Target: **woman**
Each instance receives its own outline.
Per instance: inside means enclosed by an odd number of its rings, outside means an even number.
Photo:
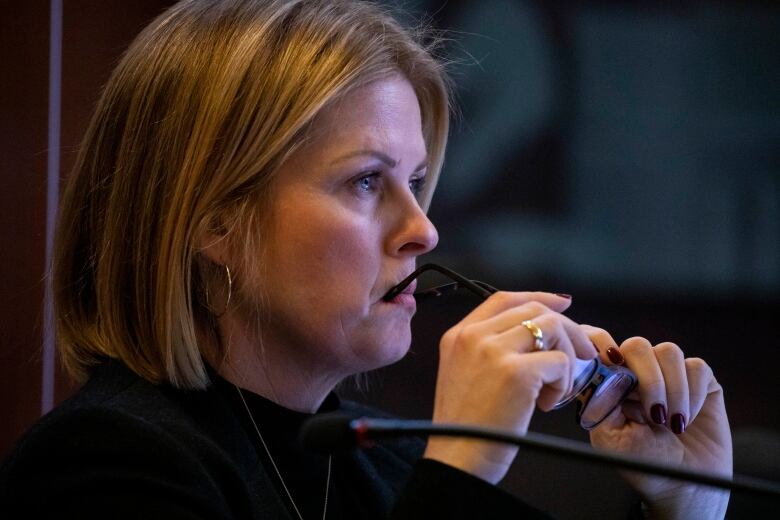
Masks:
[[[299,425],[312,414],[339,409],[358,416],[378,413],[337,399],[332,388],[345,377],[392,363],[407,353],[414,305],[411,287],[387,303],[382,297],[414,269],[416,258],[436,247],[438,233],[424,214],[441,168],[448,126],[448,97],[442,64],[378,6],[352,1],[191,0],[179,3],[162,15],[135,40],[106,86],[63,199],[54,272],[58,332],[64,365],[78,380],[89,380],[79,393],[35,426],[5,463],[2,484],[3,508],[28,516],[226,518],[364,518],[544,516],[495,487],[515,457],[516,449],[492,443],[439,439],[385,443],[361,452],[323,457],[305,453],[293,442]],[[623,362],[639,376],[638,399],[613,413],[592,435],[594,445],[728,475],[731,471],[730,438],[721,390],[704,361],[684,359],[679,347],[633,338],[618,346],[606,331],[576,324],[562,315],[570,299],[551,293],[496,293],[443,336],[433,421],[465,423],[525,432],[535,406],[546,411],[570,389],[574,358],[591,359],[601,352],[605,363]],[[723,517],[728,495],[663,479],[629,475],[651,513],[666,517]],[[527,320],[542,331],[545,343],[540,347]]]

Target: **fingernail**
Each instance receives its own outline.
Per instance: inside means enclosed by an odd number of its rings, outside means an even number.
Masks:
[[[606,350],[607,355],[611,362],[617,365],[622,365],[626,362],[623,356],[617,348],[611,347]]]
[[[666,424],[667,417],[667,413],[666,409],[664,405],[660,403],[655,403],[651,408],[651,418],[655,424],[663,425]],[[676,414],[676,418],[680,414]],[[674,416],[673,419],[674,422]]]
[[[671,427],[672,431],[676,434],[682,434],[685,430],[685,417],[681,414],[677,413],[672,416],[671,421]]]
[[[571,300],[572,298],[572,296],[568,294],[562,293],[555,293],[557,296]]]

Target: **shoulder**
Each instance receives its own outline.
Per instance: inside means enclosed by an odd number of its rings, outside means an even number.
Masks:
[[[132,507],[149,507],[187,517],[185,511],[200,510],[206,516],[222,517],[230,490],[241,485],[242,480],[228,451],[215,439],[211,417],[189,413],[189,397],[202,401],[209,399],[207,395],[183,396],[152,384],[119,368],[101,371],[71,399],[40,420],[20,441],[6,460],[0,473],[0,504],[3,509],[48,512],[87,503],[99,510],[103,504],[128,502],[128,507],[139,514],[146,510]],[[132,498],[152,497],[144,504]],[[165,497],[156,503],[154,496]]]
[[[212,443],[210,425],[220,411],[212,392],[195,392],[178,390],[165,385],[155,385],[141,378],[120,364],[112,362],[97,369],[92,378],[75,394],[37,422],[21,439],[6,463],[11,463],[31,452],[100,453],[106,450],[142,448],[147,450],[148,446],[173,444],[176,452],[187,453],[206,448]]]

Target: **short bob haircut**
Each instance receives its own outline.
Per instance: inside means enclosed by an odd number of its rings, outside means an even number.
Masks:
[[[307,125],[325,107],[359,86],[400,73],[410,81],[419,101],[429,161],[429,181],[420,202],[427,209],[443,160],[449,124],[449,98],[444,63],[433,54],[438,39],[429,31],[404,29],[384,8],[370,2],[342,0],[185,0],[168,9],[136,38],[112,74],[101,96],[63,196],[56,237],[53,278],[58,344],[65,370],[78,381],[84,381],[92,367],[109,358],[119,359],[140,376],[155,383],[166,382],[181,388],[204,388],[209,382],[203,358],[208,348],[199,332],[215,328],[215,318],[198,296],[209,275],[200,266],[197,242],[202,233],[218,228],[244,257],[262,246],[260,232],[275,170],[305,139]]]

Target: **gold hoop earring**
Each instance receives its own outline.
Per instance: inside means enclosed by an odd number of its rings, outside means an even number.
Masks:
[[[208,284],[206,284],[205,289],[205,307],[213,314],[215,318],[219,318],[223,316],[226,312],[229,306],[231,300],[232,294],[232,278],[230,270],[228,266],[224,265],[226,273],[228,284],[228,292],[224,308],[220,313],[215,312],[210,303],[209,299],[209,295]]]

